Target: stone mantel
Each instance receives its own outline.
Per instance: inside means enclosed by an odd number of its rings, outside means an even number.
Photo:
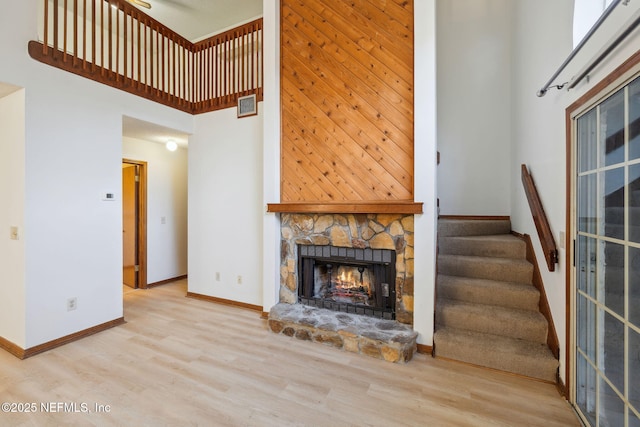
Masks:
[[[423,214],[423,202],[401,201],[396,202],[345,202],[335,203],[313,202],[297,202],[271,203],[267,204],[267,212],[274,213],[306,213],[327,214],[331,213],[338,214],[342,213],[357,214]]]

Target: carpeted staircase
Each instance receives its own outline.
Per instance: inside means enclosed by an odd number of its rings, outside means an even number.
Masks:
[[[526,259],[526,243],[512,234],[509,220],[464,220],[440,219],[438,227],[438,245],[439,249],[436,312],[436,330],[434,338],[434,349],[436,357],[442,357],[549,381],[556,382],[558,363],[546,344],[548,324],[544,316],[539,312],[538,305],[540,296],[538,290],[532,285],[533,267]]]

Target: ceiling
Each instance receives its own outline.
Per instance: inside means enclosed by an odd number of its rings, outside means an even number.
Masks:
[[[263,0],[145,0],[152,4],[152,9],[138,8],[142,11],[191,41],[197,41],[247,22],[262,16],[263,10]],[[164,144],[171,138],[181,147],[186,147],[188,143],[188,135],[178,131],[156,124],[124,116],[123,121],[123,137],[145,140]]]
[[[20,88],[20,87],[0,82],[0,98],[2,98],[22,88]]]
[[[123,137],[149,141],[164,144],[171,139],[175,141],[179,147],[187,148],[189,135],[185,133],[153,123],[126,116],[123,116]]]
[[[139,8],[139,9],[173,30],[190,41],[197,41],[262,16],[263,12],[263,0],[145,0],[152,4],[152,9]]]

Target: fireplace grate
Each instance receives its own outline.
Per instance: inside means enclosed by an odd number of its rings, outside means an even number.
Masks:
[[[300,297],[300,303],[308,306],[328,309],[334,311],[361,315],[390,320],[394,320],[394,313],[388,310],[372,307],[368,307],[355,304],[341,303],[321,298],[310,298]]]

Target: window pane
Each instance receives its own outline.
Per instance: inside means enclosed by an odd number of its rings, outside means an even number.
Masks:
[[[578,200],[579,205],[578,214],[578,229],[579,231],[591,234],[596,234],[597,230],[598,217],[597,214],[597,174],[589,174],[578,178]]]
[[[630,140],[629,153],[630,159],[636,159],[640,158],[640,78],[637,78],[629,87],[629,142]]]
[[[624,221],[625,217],[624,204],[624,189],[625,185],[624,174],[624,168],[618,168],[601,173],[601,175],[604,193],[602,195],[603,201],[605,222],[604,226],[604,230],[599,230],[601,234],[604,231],[603,235],[619,239],[624,239]]]
[[[578,295],[578,311],[577,340],[578,346],[594,364],[596,360],[595,356],[596,318],[596,306],[592,302],[582,295]]]
[[[577,259],[578,268],[577,271],[578,289],[584,292],[596,300],[596,278],[597,273],[596,264],[597,240],[593,238],[583,236],[579,236]]]
[[[639,328],[640,328],[640,249],[629,247],[629,321]],[[640,359],[640,354],[638,356]]]
[[[608,384],[601,378],[600,381],[600,392],[599,419],[600,426],[623,426],[625,425],[624,421],[625,407],[624,403]]]
[[[638,418],[629,408],[629,427],[640,427],[640,418]]]
[[[629,240],[640,244],[640,164],[639,164],[629,166],[629,228]]]
[[[578,168],[579,172],[583,172],[595,169],[597,166],[597,109],[594,108],[586,114],[579,118],[577,122],[578,131],[578,139],[580,143],[578,147]]]
[[[604,315],[604,325],[603,336],[604,348],[601,357],[603,359],[598,361],[598,366],[617,389],[622,392],[624,391],[624,325],[614,317],[602,309],[599,313]]]
[[[625,116],[624,109],[624,90],[619,90],[600,105],[600,135],[605,144],[601,144],[603,149],[601,153],[604,160],[604,165],[607,166],[623,162],[625,158],[624,147],[624,140],[625,136],[624,121]]]
[[[591,425],[595,426],[596,406],[596,372],[586,361],[581,354],[578,354],[577,367],[577,379],[576,402],[577,406],[581,409],[582,413],[587,417]]]
[[[629,329],[629,352],[628,356],[629,366],[629,376],[628,380],[629,388],[629,394],[628,399],[630,404],[640,413],[640,335],[632,329]]]
[[[600,241],[601,253],[604,257],[604,263],[600,265],[600,273],[604,278],[604,287],[599,294],[598,301],[604,304],[622,317],[624,317],[624,273],[625,260],[624,253],[624,246],[615,243]]]

